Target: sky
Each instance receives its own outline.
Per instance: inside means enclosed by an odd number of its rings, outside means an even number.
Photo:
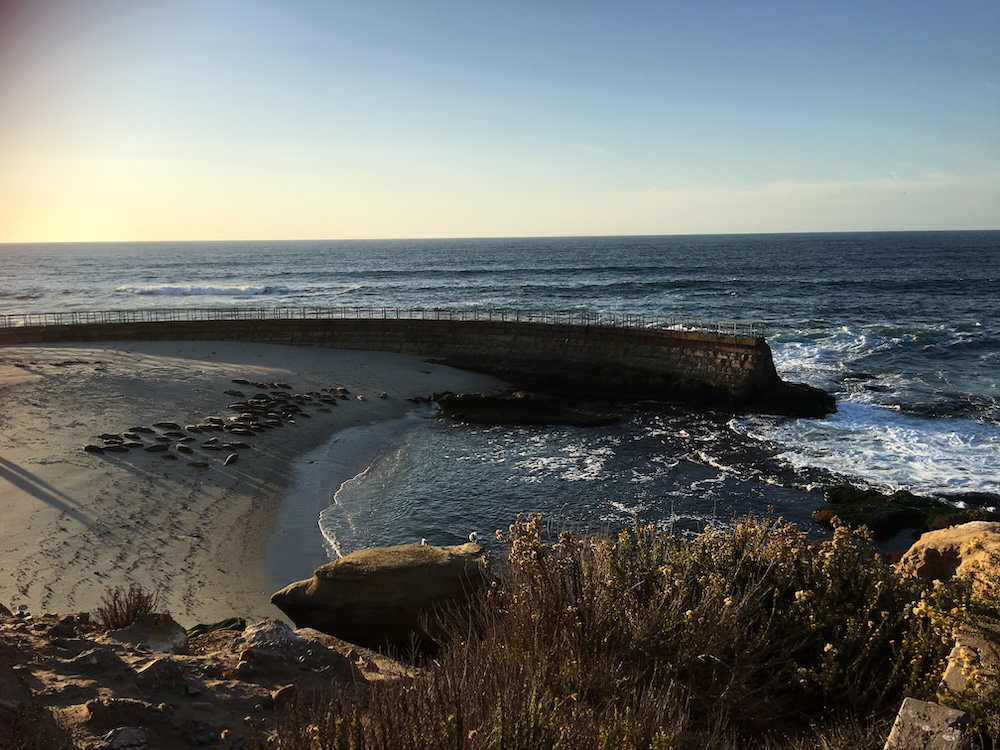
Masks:
[[[996,0],[844,0],[840,2],[749,0],[492,1],[488,0],[0,0],[0,242],[471,237],[969,229],[1000,229],[1000,5]]]

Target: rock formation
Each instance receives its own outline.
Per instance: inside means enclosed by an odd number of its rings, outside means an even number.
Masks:
[[[615,413],[582,408],[565,403],[559,399],[520,391],[510,394],[456,394],[448,392],[435,395],[431,397],[443,414],[453,419],[471,423],[498,425],[525,425],[530,424],[596,426],[614,423],[621,418]]]
[[[293,630],[283,622],[267,620],[250,625],[243,631],[219,630],[188,638],[183,647],[171,640],[171,652],[155,649],[159,636],[144,641],[116,638],[91,622],[88,613],[34,616],[23,610],[13,614],[0,605],[0,748],[45,748],[49,750],[186,750],[190,748],[223,748],[250,750],[255,735],[266,734],[278,719],[284,706],[299,696],[307,702],[324,694],[366,691],[370,682],[398,679],[409,674],[406,668],[386,657],[313,630]],[[166,615],[156,615],[162,626],[173,621]]]
[[[928,581],[945,580],[957,575],[974,577],[977,586],[989,586],[989,580],[981,575],[990,570],[995,577],[998,573],[994,563],[1000,553],[1000,522],[976,521],[925,533],[904,553],[897,566],[902,573],[914,575]]]
[[[436,605],[468,603],[471,595],[489,582],[484,549],[477,542],[454,546],[406,545],[360,550],[318,568],[312,578],[292,583],[273,595],[271,601],[300,627],[309,627],[364,646],[377,647],[387,646],[406,649],[414,645],[423,648],[429,647],[434,640],[421,624],[421,614]]]

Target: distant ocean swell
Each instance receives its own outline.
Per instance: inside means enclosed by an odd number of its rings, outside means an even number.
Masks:
[[[238,284],[228,285],[171,284],[154,284],[150,285],[123,285],[116,287],[115,291],[122,294],[129,295],[164,297],[213,297],[226,298],[257,297],[261,298],[270,297],[278,299],[285,297],[298,297],[336,295],[348,294],[361,288],[361,284],[352,284],[341,287],[314,289],[296,289],[285,287],[265,285]]]

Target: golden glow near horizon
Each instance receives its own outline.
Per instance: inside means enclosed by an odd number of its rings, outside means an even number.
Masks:
[[[642,234],[1000,228],[1000,55],[989,31],[998,27],[1000,8],[993,2],[973,2],[940,8],[934,3],[841,4],[828,7],[750,8],[733,0],[708,7],[639,2],[621,6],[593,3],[545,7],[520,2],[487,9],[441,1],[430,12],[400,1],[338,5],[309,0],[287,5],[222,0],[214,3],[40,0],[0,12],[0,242]]]

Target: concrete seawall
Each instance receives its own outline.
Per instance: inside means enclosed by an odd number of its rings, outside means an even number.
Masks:
[[[197,320],[0,327],[0,344],[136,340],[211,340],[248,341],[407,353],[436,358],[454,365],[495,374],[521,387],[546,392],[624,400],[653,399],[692,403],[728,409],[754,408],[772,401],[785,386],[775,371],[770,348],[762,337],[657,329],[494,321],[392,319],[242,319],[238,320]],[[798,414],[800,408],[761,408],[765,411]]]

